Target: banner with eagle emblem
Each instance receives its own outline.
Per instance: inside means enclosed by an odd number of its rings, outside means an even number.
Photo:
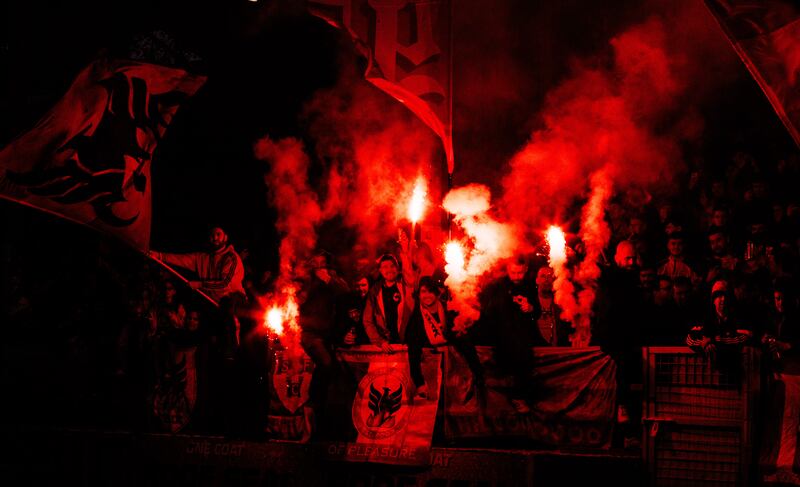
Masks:
[[[373,346],[365,346],[337,351],[337,355],[349,377],[356,386],[354,393],[342,398],[343,404],[331,405],[331,412],[335,411],[344,417],[349,412],[352,426],[348,441],[332,448],[330,452],[348,461],[382,463],[400,465],[429,465],[431,445],[441,382],[441,354],[428,350],[423,352],[421,366],[427,390],[427,394],[420,394],[411,377],[406,349],[398,344],[397,350],[388,354]],[[348,411],[346,402],[350,397],[352,401]]]
[[[0,151],[0,196],[84,224],[121,239],[136,248],[145,251],[149,246],[151,216],[150,167],[154,150],[181,104],[200,89],[206,78],[180,69],[129,60],[115,60],[102,58],[93,62],[79,74],[66,93],[46,115],[29,131],[20,136]]]

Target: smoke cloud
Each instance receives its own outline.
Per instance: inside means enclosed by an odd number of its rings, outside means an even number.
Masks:
[[[328,196],[326,214],[340,214],[345,225],[356,229],[358,242],[368,253],[373,253],[383,245],[389,236],[397,236],[397,223],[407,218],[408,207],[418,177],[427,182],[427,198],[437,204],[442,196],[440,182],[444,164],[439,141],[431,131],[401,104],[367,83],[353,70],[346,70],[334,88],[319,92],[306,107],[304,118],[309,124],[315,156],[324,166],[325,179],[322,184]],[[437,222],[424,228],[439,227]]]
[[[473,184],[452,190],[444,198],[443,206],[453,217],[456,224],[464,231],[467,241],[461,244],[461,253],[448,251],[446,256],[448,277],[445,283],[451,291],[452,300],[448,304],[449,308],[458,312],[454,329],[461,331],[468,329],[480,315],[478,300],[479,286],[482,277],[491,271],[501,259],[509,258],[519,246],[513,226],[497,221],[490,215],[491,201],[490,191],[486,186]]]

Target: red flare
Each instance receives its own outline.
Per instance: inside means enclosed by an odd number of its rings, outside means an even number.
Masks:
[[[283,315],[280,309],[276,306],[273,307],[265,312],[263,325],[276,335],[282,335],[284,331],[283,320]]]
[[[553,225],[548,228],[546,237],[549,247],[549,259],[551,267],[562,266],[566,261],[566,241],[563,231],[557,226]]]
[[[426,199],[425,201],[426,192],[423,178],[419,178],[416,183],[411,200],[409,204],[408,213],[408,217],[411,222],[415,224],[422,218],[426,206]]]

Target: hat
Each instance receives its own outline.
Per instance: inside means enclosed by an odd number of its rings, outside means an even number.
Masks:
[[[711,292],[712,298],[716,298],[719,295],[723,295],[727,294],[729,289],[727,281],[723,280],[716,280],[713,285]]]

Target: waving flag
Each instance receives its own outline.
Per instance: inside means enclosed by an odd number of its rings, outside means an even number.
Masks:
[[[800,4],[793,0],[706,0],[706,4],[724,30],[736,51],[762,89],[796,143],[800,146],[800,133],[798,129],[800,122]]]
[[[454,167],[451,114],[451,89],[450,0],[383,0],[379,2],[368,0],[308,0],[308,6],[311,13],[321,18],[333,26],[347,31],[360,51],[368,60],[365,78],[371,83],[404,104],[437,134],[442,140],[448,164],[448,172],[452,174]]]
[[[151,220],[150,165],[155,148],[182,102],[198,91],[206,77],[192,75],[183,70],[133,61],[99,59],[92,63],[79,74],[65,95],[35,127],[12,142],[0,152],[0,197],[8,199],[52,213],[118,237],[140,250],[148,250]]]

